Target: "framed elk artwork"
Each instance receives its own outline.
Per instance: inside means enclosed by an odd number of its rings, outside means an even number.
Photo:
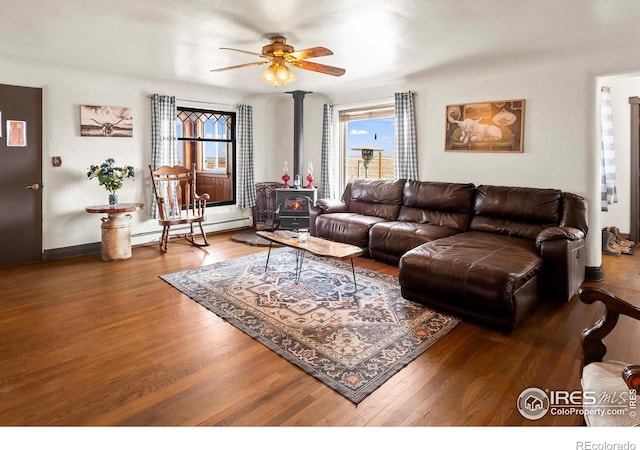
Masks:
[[[446,105],[445,140],[445,151],[468,152],[488,152],[523,153],[524,114],[525,102],[524,98],[514,100],[506,100],[450,105]]]

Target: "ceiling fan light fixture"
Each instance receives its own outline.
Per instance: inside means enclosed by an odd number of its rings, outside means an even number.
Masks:
[[[269,84],[273,84],[277,83],[276,71],[274,65],[272,64],[262,73],[261,78],[264,81]]]
[[[277,87],[283,85],[293,82],[297,79],[291,70],[284,64],[273,63],[261,74],[261,79],[267,83]]]
[[[276,75],[277,79],[281,82],[287,82],[289,79],[291,74],[290,70],[285,66],[287,65],[279,65],[278,63],[276,70]]]
[[[266,83],[276,87],[288,84],[298,79],[290,69],[289,65],[299,69],[335,76],[341,76],[345,73],[345,69],[340,68],[308,61],[306,59],[332,55],[332,51],[323,47],[313,47],[297,51],[294,50],[293,46],[286,44],[286,39],[281,36],[275,36],[270,38],[270,44],[266,45],[262,47],[262,53],[253,52],[244,50],[222,47],[220,49],[230,50],[247,54],[261,58],[261,61],[247,63],[226,67],[211,70],[211,72],[219,72],[251,66],[258,65],[269,64],[269,67],[262,73],[261,78]]]

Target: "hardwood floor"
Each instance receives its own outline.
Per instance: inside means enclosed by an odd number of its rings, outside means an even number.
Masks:
[[[357,406],[162,281],[160,275],[267,250],[231,241],[232,232],[210,236],[211,246],[200,250],[181,241],[170,242],[168,254],[160,253],[157,244],[134,248],[131,260],[105,263],[97,255],[0,269],[0,426],[44,425],[289,426],[388,426],[581,425],[580,416],[547,416],[537,421],[525,420],[516,409],[516,398],[526,387],[579,391],[579,333],[594,322],[600,306],[583,304],[575,297],[567,304],[546,303],[510,336],[464,322]],[[604,256],[606,280],[597,284],[635,302],[640,298],[640,256]],[[610,358],[640,362],[637,346],[640,325],[622,321],[608,343]],[[359,257],[357,265],[395,275],[397,267]]]

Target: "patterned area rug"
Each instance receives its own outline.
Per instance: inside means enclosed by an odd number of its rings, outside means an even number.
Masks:
[[[397,278],[356,267],[357,291],[354,287],[351,265],[328,258],[324,259],[306,255],[299,283],[295,284],[295,252],[288,248],[272,250],[268,266],[265,272],[266,253],[246,257],[161,276],[167,282],[188,296],[352,401],[357,404],[455,327],[458,320],[402,298]]]

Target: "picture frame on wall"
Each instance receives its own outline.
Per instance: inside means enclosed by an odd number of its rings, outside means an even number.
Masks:
[[[80,135],[94,137],[133,137],[133,119],[132,108],[128,107],[80,105]]]
[[[27,147],[27,125],[26,121],[10,120],[6,120],[6,133],[7,137],[6,143],[7,147]]]
[[[525,99],[508,100],[490,101],[473,103],[446,105],[445,112],[445,151],[454,152],[486,152],[523,153],[524,116],[525,104]]]

